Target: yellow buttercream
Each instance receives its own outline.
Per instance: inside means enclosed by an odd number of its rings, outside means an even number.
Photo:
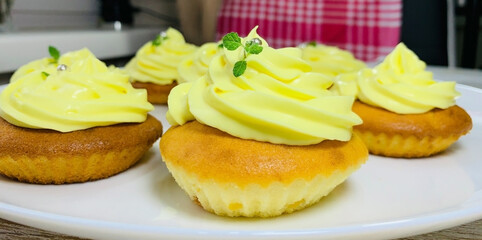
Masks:
[[[44,69],[38,69],[26,74],[20,75],[4,89],[0,96],[0,116],[16,126],[39,129],[51,129],[63,132],[67,132],[95,127],[127,122],[144,122],[147,116],[147,112],[153,109],[152,105],[147,102],[147,94],[145,90],[134,89],[129,82],[129,76],[117,68],[108,68],[104,63],[100,61],[86,48],[78,51],[70,52],[60,57],[59,64],[64,64],[69,67],[64,71],[51,71],[51,65]],[[42,72],[48,72],[49,76],[45,76]]]
[[[455,82],[436,82],[433,78],[432,73],[425,70],[426,64],[422,61],[410,50],[403,43],[399,43],[396,47],[385,59],[385,60],[373,69],[364,69],[356,73],[344,74],[337,77],[331,90],[342,95],[349,95],[357,97],[363,102],[374,106],[381,107],[390,111],[401,114],[414,114],[427,112],[435,108],[439,108],[444,109],[454,105],[456,97],[460,95],[455,89]]]
[[[179,76],[178,83],[187,82],[191,82],[196,80],[206,74],[208,70],[208,66],[211,60],[216,56],[222,53],[222,49],[219,45],[219,43],[209,42],[211,43],[204,43],[201,47],[197,49],[195,53],[187,57],[180,63],[178,67]]]
[[[334,79],[334,83],[330,89],[329,90],[334,93],[338,95],[345,96],[352,96],[356,98],[358,98],[359,89],[358,82],[358,76],[359,72],[354,72],[350,73],[347,73],[341,74],[335,77]]]
[[[242,39],[243,43],[256,37],[262,41],[263,50],[259,55],[252,54],[247,56],[247,70],[240,76],[235,78],[232,71],[235,63],[243,58],[243,48],[241,47],[234,51],[223,49],[224,54],[215,56],[210,63],[207,74],[195,81],[181,84],[174,88],[169,96],[168,104],[169,108],[167,118],[171,125],[179,125],[194,119],[202,123],[219,129],[237,137],[280,144],[297,145],[305,145],[318,143],[326,139],[340,140],[345,141],[350,139],[352,126],[361,123],[361,119],[351,111],[354,98],[349,96],[336,96],[325,89],[332,85],[332,80],[324,75],[312,72],[309,64],[301,59],[301,50],[297,48],[277,49],[270,48],[266,42],[256,34],[256,27],[246,38]]]
[[[22,66],[16,70],[10,79],[10,82],[13,82],[22,77],[25,75],[29,74],[38,70],[42,70],[48,73],[53,72],[55,72],[57,65],[55,62],[52,58],[45,58],[41,59],[32,61],[27,64]]]
[[[186,43],[181,33],[173,28],[169,28],[166,32],[167,39],[164,39],[159,46],[155,46],[150,42],[146,43],[137,51],[136,55],[125,67],[131,76],[133,81],[144,82],[149,82],[161,85],[168,85],[179,79],[179,74],[177,68],[179,63],[185,58],[194,53],[197,47],[191,44]]]
[[[318,72],[332,76],[335,76],[340,74],[345,73],[355,72],[367,66],[363,62],[356,59],[354,57],[350,52],[343,50],[334,46],[328,46],[321,44],[316,44],[316,46],[306,45],[303,49],[303,53],[302,58],[310,63],[312,67],[314,72]]]

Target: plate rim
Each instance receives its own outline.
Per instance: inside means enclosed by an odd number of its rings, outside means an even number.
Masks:
[[[22,224],[65,234],[73,235],[69,230],[76,230],[76,236],[89,237],[98,237],[102,234],[112,239],[120,237],[126,232],[137,236],[146,235],[147,239],[153,239],[161,236],[182,239],[189,239],[200,236],[208,236],[212,239],[217,238],[239,238],[252,237],[268,239],[274,237],[278,238],[307,237],[326,238],[343,237],[349,239],[358,239],[362,237],[384,237],[379,234],[397,231],[389,237],[406,237],[440,230],[482,219],[482,204],[477,207],[477,203],[482,203],[481,199],[479,199],[469,207],[463,208],[450,208],[446,210],[427,213],[412,217],[397,218],[391,221],[382,221],[360,224],[353,224],[342,226],[315,229],[270,231],[260,230],[225,230],[193,229],[124,223],[69,216],[30,209],[0,202],[0,212],[4,219]],[[71,226],[63,231],[58,226]],[[482,193],[481,190],[474,193]]]

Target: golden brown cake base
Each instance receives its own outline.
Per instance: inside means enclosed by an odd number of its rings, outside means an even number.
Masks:
[[[247,140],[238,138],[211,127],[193,121],[180,126],[170,128],[161,139],[160,148],[163,159],[176,181],[187,193],[193,201],[197,202],[206,210],[220,215],[231,216],[260,217],[270,217],[299,210],[315,203],[343,181],[366,161],[368,152],[361,139],[354,135],[349,142],[333,141],[324,141],[318,144],[305,146],[292,146]]]
[[[132,83],[131,83],[134,88],[142,89],[146,89],[147,91],[148,97],[148,101],[153,104],[166,104],[167,102],[168,96],[172,88],[173,88],[177,85],[176,81],[171,84],[167,85],[159,85],[154,83],[133,81]]]
[[[162,134],[162,126],[160,122],[149,114],[144,123],[127,123],[63,133],[51,130],[21,128],[13,125],[0,118],[0,167],[0,174],[24,182],[43,184],[57,184],[83,182],[105,178],[126,170],[140,159],[143,155]]]
[[[434,109],[426,113],[420,114],[399,114],[391,112],[381,108],[371,106],[356,100],[353,106],[353,111],[362,118],[363,124],[354,127],[354,132],[358,134],[363,140],[372,154],[392,157],[413,158],[429,156],[443,151],[456,141],[462,136],[468,133],[472,127],[472,121],[469,115],[461,108],[455,105],[446,109]]]

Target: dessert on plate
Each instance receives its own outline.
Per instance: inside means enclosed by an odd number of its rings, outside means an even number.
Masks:
[[[468,133],[472,127],[472,120],[465,110],[456,105],[455,99],[460,95],[455,89],[455,82],[438,82],[433,79],[433,74],[425,69],[427,65],[401,42],[381,63],[372,69],[363,69],[356,73],[342,74],[337,77],[331,90],[342,95],[356,96],[358,100],[353,104],[353,111],[363,119],[363,124],[354,127],[354,131],[363,139],[369,150],[373,154],[391,157],[413,158],[429,156],[443,151],[456,141],[462,136]]]
[[[302,54],[302,58],[308,62],[312,67],[314,72],[325,74],[333,77],[343,73],[355,72],[362,69],[366,67],[365,63],[355,58],[352,53],[334,46],[330,46],[322,44],[315,42],[310,42],[300,47],[303,49]]]
[[[242,39],[232,32],[223,38],[223,53],[214,57],[210,63],[207,74],[192,82],[182,83],[173,89],[169,97],[167,118],[172,126],[161,138],[160,147],[162,158],[175,180],[191,199],[208,211],[222,216],[270,217],[302,209],[315,203],[341,183],[367,160],[368,152],[360,138],[352,134],[352,126],[361,123],[360,118],[351,111],[353,96],[336,96],[328,91],[309,91],[298,86],[316,85],[330,87],[323,75],[311,72],[311,66],[301,59],[301,50],[297,48],[273,49],[256,32],[256,27],[248,36]]]
[[[125,67],[131,77],[132,85],[136,88],[143,88],[147,90],[149,102],[157,104],[165,104],[167,101],[167,97],[171,89],[176,86],[179,79],[179,74],[177,68],[179,63],[186,57],[192,54],[197,48],[196,46],[186,43],[182,34],[173,28],[169,29],[156,37],[156,39],[145,44],[138,50],[134,58],[129,61]]]
[[[86,49],[67,53],[54,59],[49,59],[50,64],[45,65],[28,64],[30,70],[18,72],[15,79],[1,92],[0,100],[0,174],[24,182],[43,184],[56,184],[84,182],[108,177],[125,170],[134,165],[162,134],[162,124],[147,113],[154,108],[147,100],[146,90],[134,89],[129,82],[129,76],[116,68],[109,68]]]

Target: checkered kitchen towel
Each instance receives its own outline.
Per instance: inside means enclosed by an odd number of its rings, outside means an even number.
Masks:
[[[254,26],[259,25],[258,33],[267,40],[270,46],[277,48],[291,46],[296,46],[301,43],[315,40],[320,43],[339,47],[353,53],[356,58],[365,61],[373,61],[388,54],[400,40],[402,0],[225,0],[218,16],[217,31],[217,40],[221,39],[227,32],[236,32],[245,37]]]

